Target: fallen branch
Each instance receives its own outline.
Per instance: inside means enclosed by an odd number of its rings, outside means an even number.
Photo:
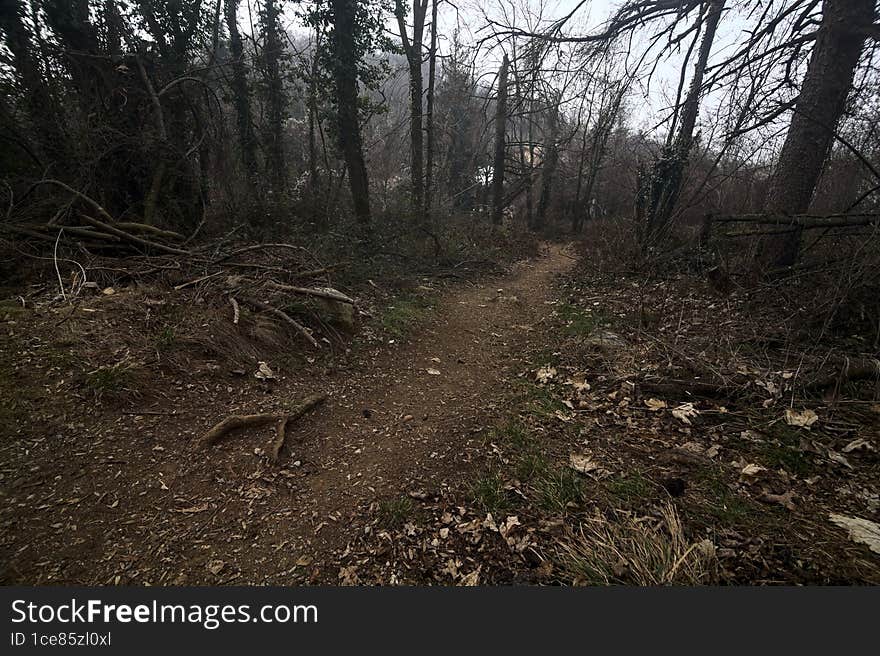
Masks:
[[[750,214],[723,216],[713,216],[711,221],[715,223],[748,223],[762,225],[795,226],[805,229],[816,229],[873,225],[880,222],[880,214],[874,213],[870,214],[832,214],[823,216],[819,215],[784,215]]]
[[[115,224],[117,228],[128,231],[149,233],[159,238],[183,241],[185,236],[175,231],[162,229],[148,224],[133,222],[119,222]]]
[[[804,391],[811,392],[823,391],[833,387],[837,389],[846,382],[875,379],[880,380],[880,360],[869,358],[846,358],[838,372],[816,379],[805,384]]]
[[[230,432],[241,428],[262,426],[276,422],[276,437],[270,448],[270,457],[276,462],[285,440],[287,424],[299,418],[326,400],[326,395],[319,394],[308,397],[300,404],[288,412],[253,414],[255,415],[231,415],[214,426],[202,437],[201,441],[206,447],[214,444]]]
[[[334,289],[328,288],[308,288],[300,287],[278,283],[274,281],[269,281],[268,286],[274,289],[285,291],[297,294],[312,296],[349,304],[356,305],[355,300]]]
[[[241,297],[241,301],[258,309],[274,314],[293,327],[315,348],[320,348],[319,344],[303,325],[296,321],[283,311],[251,297]]]
[[[223,255],[213,261],[212,264],[218,264],[226,261],[238,255],[258,250],[279,249],[286,249],[309,253],[305,247],[284,243],[268,243],[266,244],[259,244],[243,247]]]
[[[133,235],[132,235],[109,224],[84,214],[82,214],[82,219],[105,232],[115,235],[126,241],[159,251],[171,254],[190,256],[190,252],[183,249],[168,246]]]

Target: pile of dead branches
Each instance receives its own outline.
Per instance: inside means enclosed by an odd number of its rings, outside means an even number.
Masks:
[[[333,287],[329,275],[341,267],[343,263],[325,264],[305,247],[287,243],[261,243],[235,246],[228,241],[190,246],[195,234],[187,238],[176,232],[141,223],[116,220],[94,199],[58,180],[46,179],[35,184],[33,190],[45,186],[61,189],[68,201],[48,222],[41,224],[19,220],[11,203],[0,231],[17,239],[50,245],[47,259],[53,260],[61,301],[71,303],[88,290],[100,289],[110,281],[165,282],[175,291],[197,289],[201,296],[229,306],[231,322],[238,325],[243,305],[254,311],[272,315],[294,330],[315,349],[320,343],[291,306],[315,320],[318,315],[331,317],[346,325],[352,325],[359,311],[355,299]],[[75,259],[59,256],[59,245],[72,242],[76,249]],[[73,274],[64,276],[61,269],[73,264]]]

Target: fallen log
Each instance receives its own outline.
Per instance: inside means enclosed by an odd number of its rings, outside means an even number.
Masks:
[[[233,430],[263,426],[272,423],[276,423],[276,437],[270,448],[270,457],[276,462],[285,440],[287,424],[299,418],[326,400],[326,395],[319,394],[308,397],[301,403],[290,410],[276,413],[265,413],[249,415],[231,415],[215,425],[200,439],[201,443],[206,447],[211,446]]]
[[[804,392],[818,392],[833,388],[838,389],[843,383],[874,379],[880,381],[880,360],[871,358],[845,358],[838,371],[832,374],[820,377],[808,382],[804,386]]]

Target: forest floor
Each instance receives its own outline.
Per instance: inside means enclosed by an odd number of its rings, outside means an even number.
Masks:
[[[769,401],[754,412],[734,399],[710,402],[680,390],[651,395],[634,381],[685,347],[677,342],[661,356],[645,347],[667,337],[658,321],[646,330],[645,288],[634,291],[630,280],[589,281],[576,269],[580,256],[571,245],[546,244],[538,257],[513,264],[506,273],[454,284],[440,291],[425,286],[377,311],[370,326],[337,356],[265,359],[274,376],[262,381],[233,358],[194,356],[196,346],[230,341],[224,329],[212,327],[198,340],[183,340],[164,329],[148,337],[164,367],[128,366],[144,328],[133,316],[169,311],[158,290],[132,289],[93,297],[73,314],[66,308],[27,313],[4,305],[2,416],[5,432],[0,450],[3,584],[265,584],[728,583],[880,583],[880,557],[828,516],[877,518],[877,400],[851,405],[845,416],[814,404],[819,414],[807,427],[780,421],[784,401],[754,372]],[[274,427],[238,430],[209,447],[199,438],[228,415],[279,411],[316,392],[328,400],[288,426],[288,444],[278,464],[266,457]],[[687,287],[677,295],[690,330],[712,336],[715,324],[740,308]],[[663,310],[685,340],[682,312]],[[638,326],[630,320],[638,304]]]

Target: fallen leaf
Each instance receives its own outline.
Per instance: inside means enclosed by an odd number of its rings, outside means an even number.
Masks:
[[[856,517],[850,517],[834,513],[830,513],[829,518],[831,522],[845,529],[849,532],[850,539],[857,543],[866,544],[872,552],[880,554],[880,525],[871,521]]]
[[[809,428],[818,421],[818,416],[813,410],[807,409],[800,411],[789,408],[785,409],[785,420],[788,425],[805,428]]]
[[[874,451],[875,449],[872,443],[864,439],[856,439],[847,444],[842,450],[845,454],[853,451],[862,449],[867,450]]]
[[[536,373],[536,380],[541,384],[545,384],[549,382],[555,378],[557,374],[557,370],[552,367],[541,367]]]
[[[207,568],[212,574],[217,575],[225,568],[225,562],[221,560],[212,560],[207,564]]]
[[[684,403],[672,410],[672,415],[687,425],[691,424],[691,419],[696,417],[699,415],[699,411],[695,409],[692,403]]]
[[[576,393],[580,394],[586,392],[590,391],[591,387],[585,380],[578,380],[571,378],[566,381],[566,383],[564,384],[572,386]]]
[[[257,379],[264,380],[269,380],[277,378],[275,374],[266,362],[260,361],[258,364],[258,368],[254,375]]]
[[[755,464],[747,464],[741,470],[740,474],[744,476],[754,476],[763,471],[767,471],[765,467]]]
[[[759,498],[768,503],[777,503],[791,511],[797,510],[793,502],[794,496],[794,491],[789,491],[780,495],[769,493],[765,493]]]
[[[649,398],[644,401],[645,406],[651,411],[658,411],[664,409],[668,407],[666,402],[655,398]]]
[[[480,564],[477,569],[470,573],[464,576],[461,580],[461,585],[470,587],[479,585],[480,572],[482,567]]]
[[[580,473],[587,474],[599,469],[600,465],[591,458],[590,456],[582,454],[576,454],[572,453],[569,458],[569,464],[571,468]]]

